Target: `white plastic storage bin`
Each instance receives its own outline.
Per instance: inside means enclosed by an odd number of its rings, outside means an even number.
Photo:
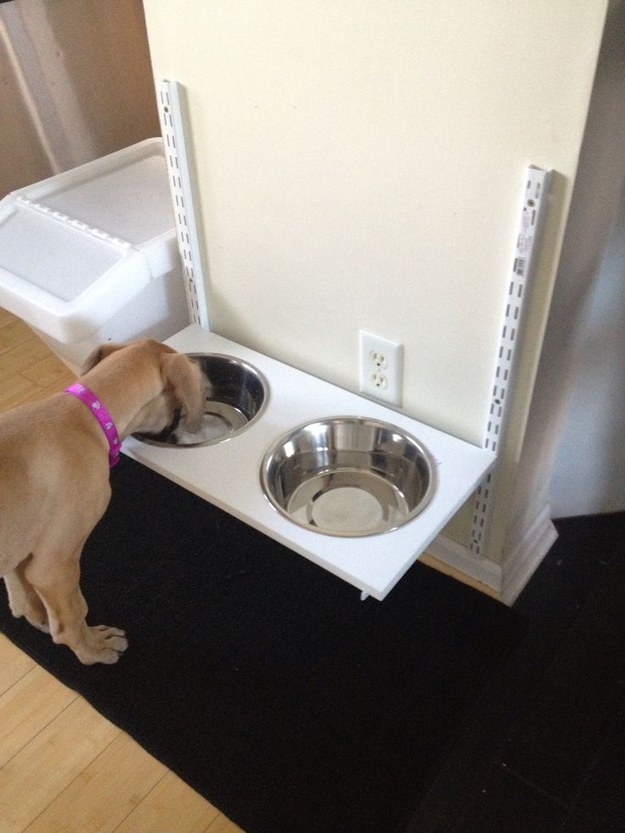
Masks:
[[[26,321],[75,372],[95,345],[108,341],[123,341],[147,335],[163,341],[190,323],[162,139],[149,139],[12,193],[0,201],[0,305]]]

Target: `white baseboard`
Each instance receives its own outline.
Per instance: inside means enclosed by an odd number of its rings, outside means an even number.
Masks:
[[[513,604],[557,538],[557,533],[550,519],[550,508],[547,504],[510,551],[505,555],[501,564],[489,559],[475,556],[469,548],[443,535],[437,536],[421,559],[425,563],[497,598],[508,606]]]
[[[449,573],[471,585],[485,590],[491,595],[499,597],[501,585],[501,566],[495,562],[484,558],[475,556],[469,548],[444,535],[438,535],[429,546],[426,553],[420,558],[425,563]],[[452,568],[446,571],[445,566]]]
[[[504,555],[501,596],[501,600],[508,605],[512,605],[523,589],[557,538],[558,534],[551,520],[551,507],[547,504],[517,542],[513,544],[511,551]]]

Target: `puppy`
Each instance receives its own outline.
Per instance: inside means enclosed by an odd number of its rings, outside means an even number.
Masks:
[[[198,365],[183,354],[148,338],[124,344],[107,344],[96,349],[87,360],[73,392],[64,392],[0,415],[0,574],[4,579],[13,616],[23,616],[35,627],[50,634],[55,643],[67,645],[83,664],[115,663],[128,644],[123,630],[103,625],[91,627],[86,624],[87,605],[79,588],[80,558],[84,543],[108,506],[111,494],[109,472],[124,437],[136,431],[156,433],[166,428],[181,411],[187,431],[198,429],[204,412],[205,382]]]

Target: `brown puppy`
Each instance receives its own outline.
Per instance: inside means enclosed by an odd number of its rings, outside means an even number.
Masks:
[[[84,543],[108,506],[111,493],[109,481],[109,439],[87,404],[69,393],[60,393],[38,403],[22,406],[0,416],[0,574],[6,583],[11,610],[16,617],[23,616],[37,628],[50,633],[54,642],[68,645],[83,663],[115,663],[128,644],[124,632],[111,626],[88,627],[85,620],[87,606],[79,587],[80,570],[79,561]],[[158,432],[172,422],[175,410],[182,408],[188,430],[197,430],[204,410],[205,383],[198,365],[165,345],[145,338],[128,344],[110,344],[100,347],[88,358],[79,381],[95,395],[113,419],[120,439],[135,431]]]

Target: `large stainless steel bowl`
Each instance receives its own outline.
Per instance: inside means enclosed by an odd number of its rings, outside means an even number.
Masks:
[[[196,447],[219,443],[240,433],[259,417],[266,404],[268,393],[267,382],[258,370],[240,359],[228,355],[191,353],[187,354],[198,363],[209,384],[203,421],[199,431],[192,433],[187,432],[182,421],[155,435],[136,433],[134,437],[146,443],[161,446]]]
[[[295,523],[314,531],[335,536],[366,536],[395,529],[415,517],[427,506],[435,490],[435,466],[427,450],[413,437],[394,425],[373,419],[345,416],[316,421],[298,427],[279,439],[266,453],[261,468],[261,479],[263,490],[275,508]]]

